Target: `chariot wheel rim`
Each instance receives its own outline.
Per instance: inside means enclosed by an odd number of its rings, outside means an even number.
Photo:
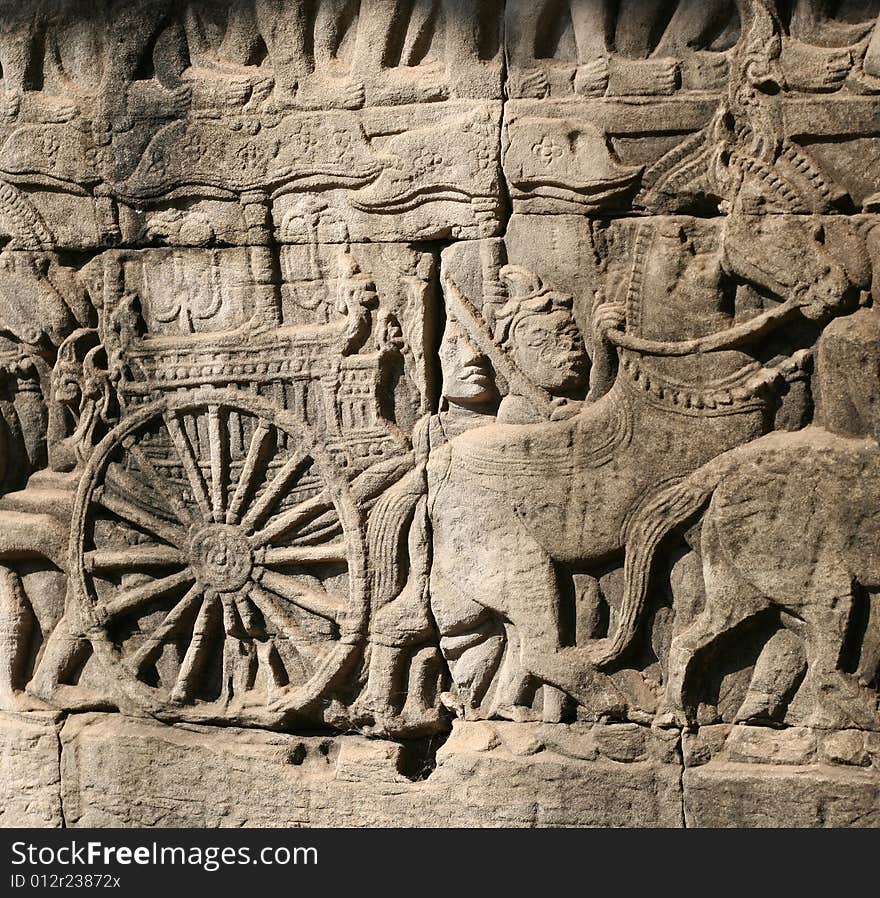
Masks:
[[[69,555],[71,581],[86,630],[98,657],[115,675],[121,702],[136,712],[174,720],[223,720],[271,725],[303,710],[327,693],[351,663],[363,642],[369,606],[362,518],[351,497],[348,482],[308,427],[261,398],[235,390],[203,390],[165,397],[128,414],[95,448],[83,471],[73,509]],[[267,690],[263,700],[249,702],[246,693],[207,700],[198,697],[198,672],[219,638],[224,653],[231,642],[260,656],[258,661],[289,675],[292,652],[301,675]],[[150,431],[168,436],[191,500],[173,490],[138,440]],[[143,609],[171,605],[153,631],[137,632],[138,645],[133,649],[111,635],[110,629]],[[236,481],[231,478],[233,451],[223,446],[232,413],[253,425]],[[175,682],[149,682],[142,670],[158,670],[158,658],[190,635]],[[137,545],[105,549],[98,537],[98,521],[118,521],[136,535]],[[304,650],[297,616],[309,615],[334,631],[312,655]],[[305,512],[318,508],[317,521],[330,520],[328,542],[312,535],[299,545],[296,538]],[[325,564],[348,570],[344,593],[322,589],[312,572]],[[115,565],[128,575],[127,565],[143,571],[145,582],[114,589],[101,580]],[[196,451],[185,426],[192,418],[209,430],[210,459]],[[318,495],[284,510],[291,488],[310,478]],[[124,487],[144,487],[156,502],[137,504],[143,494],[134,490],[132,499],[109,477],[125,478]],[[156,569],[172,571],[149,580]],[[119,457],[135,465],[126,470]]]

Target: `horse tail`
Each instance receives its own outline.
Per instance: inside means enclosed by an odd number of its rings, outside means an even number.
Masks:
[[[368,557],[371,563],[371,592],[374,609],[381,608],[398,594],[403,585],[406,565],[403,561],[403,545],[408,533],[408,527],[419,499],[425,492],[423,470],[416,468],[408,473],[392,486],[379,498],[370,514],[367,530]]]
[[[617,624],[613,635],[598,641],[587,649],[595,666],[605,666],[618,659],[629,646],[635,636],[646,601],[653,562],[656,551],[661,542],[669,533],[703,508],[719,484],[727,466],[717,464],[718,458],[698,470],[681,482],[663,489],[639,510],[628,525],[625,539],[624,592]]]

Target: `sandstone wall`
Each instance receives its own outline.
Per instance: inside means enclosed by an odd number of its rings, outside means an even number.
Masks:
[[[20,0],[0,5],[0,824],[50,826],[569,826],[878,826],[880,819],[880,477],[880,7],[878,0],[414,0],[101,0]]]

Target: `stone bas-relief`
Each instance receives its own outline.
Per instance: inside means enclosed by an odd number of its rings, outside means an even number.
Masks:
[[[399,2],[395,0],[85,3],[44,0],[0,6],[0,732],[5,771],[4,825],[877,825],[880,796],[880,577],[876,549],[880,302],[880,6],[868,0],[735,0]]]

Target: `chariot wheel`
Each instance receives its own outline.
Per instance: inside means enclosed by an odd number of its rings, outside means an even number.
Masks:
[[[362,522],[345,479],[308,428],[258,397],[236,391],[202,391],[170,396],[129,413],[96,447],[84,470],[74,505],[69,558],[71,577],[90,640],[122,692],[121,703],[163,719],[277,725],[300,715],[315,719],[315,706],[343,679],[362,645],[368,611]]]

